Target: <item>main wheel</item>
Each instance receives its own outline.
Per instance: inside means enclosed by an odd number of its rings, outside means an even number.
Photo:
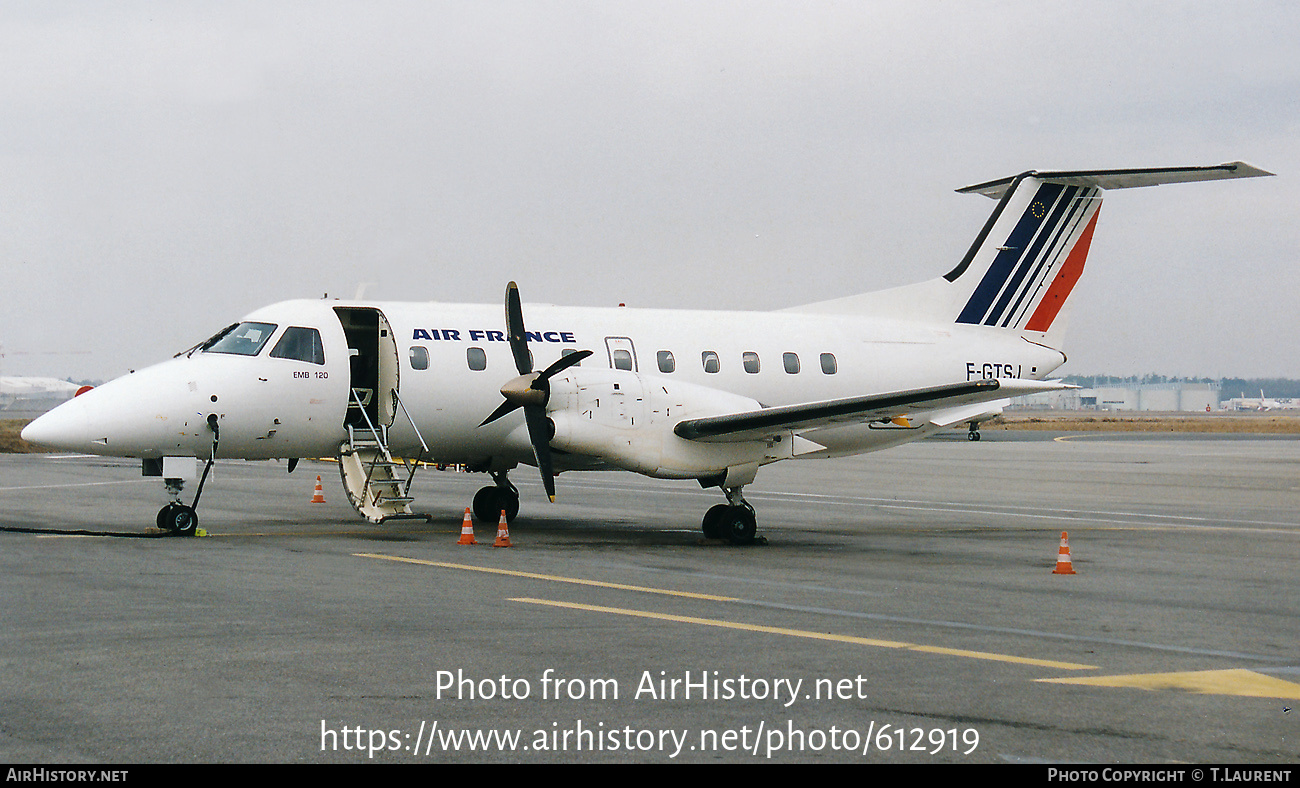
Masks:
[[[723,524],[731,507],[726,504],[718,504],[707,510],[702,522],[702,530],[705,538],[714,539],[723,539],[728,538]]]
[[[729,506],[726,516],[721,521],[725,535],[733,544],[740,545],[749,544],[753,542],[756,532],[756,517],[753,509],[747,505]]]
[[[488,486],[480,489],[475,495],[472,506],[475,517],[483,524],[495,524],[499,522],[500,513],[504,510],[506,514],[507,523],[512,523],[519,511],[519,499],[508,490],[497,486]]]

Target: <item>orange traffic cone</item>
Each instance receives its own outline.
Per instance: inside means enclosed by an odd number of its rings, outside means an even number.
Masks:
[[[474,535],[470,508],[465,509],[461,535],[458,544],[461,545],[473,545],[477,544]]]
[[[508,531],[506,513],[502,510],[500,516],[497,536],[493,546],[496,547],[511,547]]]
[[[1068,544],[1068,536],[1066,532],[1062,532],[1060,544],[1058,552],[1058,560],[1055,568],[1052,574],[1064,574],[1071,575],[1076,574],[1072,567],[1072,563],[1071,556]]]
[[[314,494],[310,502],[314,504],[326,503],[323,492],[321,477],[318,474],[316,481]]]

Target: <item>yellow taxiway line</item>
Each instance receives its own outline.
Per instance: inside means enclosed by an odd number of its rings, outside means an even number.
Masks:
[[[747,631],[884,648],[900,649],[968,658],[988,660],[1068,670],[1096,670],[1096,666],[991,653],[916,644],[832,633],[751,624],[715,619],[659,613],[639,610],[520,597],[509,601],[587,611],[598,612]]]

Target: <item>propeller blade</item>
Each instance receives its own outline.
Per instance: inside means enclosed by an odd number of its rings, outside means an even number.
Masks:
[[[518,403],[507,400],[502,402],[500,406],[479,425],[481,427],[497,420],[518,408],[522,406]]]
[[[544,407],[534,406],[525,406],[524,411],[530,439],[537,463],[548,498],[553,504],[555,500],[555,489],[552,457],[549,441],[551,437],[551,426],[546,416]]]
[[[546,407],[550,393],[549,378],[591,356],[594,351],[584,350],[563,356],[539,373],[533,371],[533,356],[529,349],[517,284],[512,281],[507,286],[505,298],[505,312],[508,341],[520,376],[506,383],[500,391],[506,399],[480,426],[493,422],[518,408],[523,408],[530,441],[546,492],[551,502],[555,502],[555,489],[552,453],[549,442],[553,436],[554,426],[546,415]]]
[[[582,350],[563,356],[545,369],[534,382],[547,380],[552,376],[566,369],[579,363],[586,358],[592,355],[594,351],[588,350]]]
[[[524,375],[533,371],[533,362],[531,354],[527,346],[527,339],[523,319],[521,301],[518,288],[515,282],[511,281],[507,286],[505,304],[508,340],[519,374]]]

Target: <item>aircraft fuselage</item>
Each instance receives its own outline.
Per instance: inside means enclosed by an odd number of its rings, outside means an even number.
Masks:
[[[66,405],[60,429],[51,425],[44,442],[87,453],[135,457],[210,456],[212,440],[207,417],[215,413],[221,430],[216,457],[254,459],[333,456],[345,438],[351,387],[369,391],[372,419],[389,425],[393,453],[412,455],[421,446],[409,421],[384,396],[393,387],[438,462],[476,464],[492,458],[529,463],[532,453],[519,414],[481,427],[477,425],[500,399],[499,388],[516,374],[498,306],[430,303],[352,303],[302,300],[279,303],[250,313],[242,322],[267,324],[270,335],[256,356],[198,350],[111,381]],[[848,316],[607,308],[567,308],[528,304],[529,344],[539,368],[559,358],[565,350],[594,350],[581,366],[625,370],[645,380],[689,384],[751,398],[766,407],[989,378],[1042,379],[1065,360],[1062,353],[1013,333],[977,326],[940,326]],[[884,431],[857,424],[822,435],[820,456],[865,451],[900,442]],[[290,327],[319,330],[324,362],[269,356],[269,351]],[[340,320],[373,314],[379,331],[348,331]],[[81,434],[81,443],[56,439],[57,431]]]

